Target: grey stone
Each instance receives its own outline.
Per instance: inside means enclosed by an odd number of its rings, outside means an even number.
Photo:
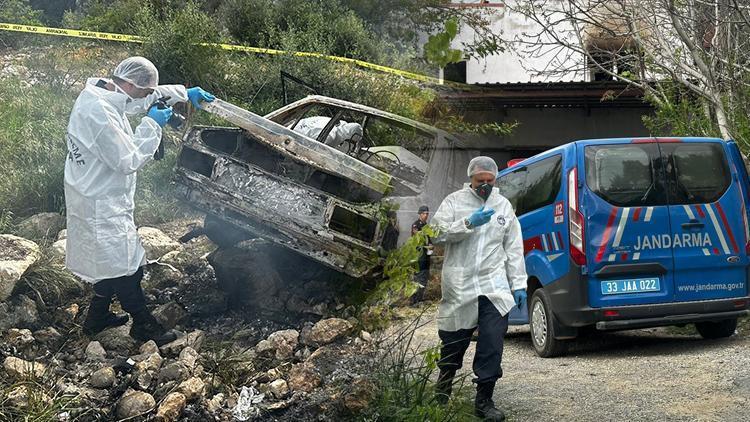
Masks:
[[[196,330],[188,334],[179,338],[172,342],[162,346],[160,348],[161,353],[166,356],[177,356],[185,347],[189,346],[193,348],[194,350],[199,351],[205,339],[205,333],[201,330]]]
[[[267,339],[260,342],[256,346],[256,352],[261,355],[272,355],[279,360],[284,360],[293,356],[294,350],[298,346],[299,333],[295,330],[292,329],[288,330],[283,330],[272,333]]]
[[[288,394],[289,388],[286,381],[282,379],[277,379],[269,384],[268,388],[270,393],[277,399],[281,399]]]
[[[106,350],[114,351],[122,353],[126,353],[135,347],[136,341],[129,335],[130,325],[123,325],[125,326],[116,327],[107,329],[98,334],[95,338]]]
[[[188,401],[198,400],[202,398],[205,388],[205,383],[200,378],[192,377],[179,384],[178,389],[181,393],[183,393]]]
[[[106,359],[106,351],[99,341],[92,341],[88,343],[88,344],[85,350],[85,355],[87,360],[94,361],[100,361]]]
[[[132,418],[149,413],[155,408],[156,403],[153,396],[145,392],[133,390],[128,390],[121,398],[117,404],[116,410],[116,414],[119,419],[127,419]]]
[[[161,325],[168,329],[172,329],[187,316],[186,310],[176,302],[173,301],[168,303],[157,306],[152,313]]]
[[[338,318],[329,318],[317,322],[312,328],[310,332],[308,342],[315,344],[322,345],[330,343],[350,333],[354,326],[349,321]]]
[[[61,230],[65,228],[66,218],[58,213],[41,213],[32,216],[18,223],[16,232],[23,237],[32,239],[49,238],[55,238]]]
[[[195,351],[191,346],[187,346],[180,352],[179,356],[179,360],[185,364],[189,368],[194,368],[200,356],[197,351]]]
[[[59,262],[64,261],[66,253],[66,247],[67,239],[56,240],[50,247],[50,252],[55,259]]]
[[[24,347],[31,344],[35,341],[31,331],[27,329],[22,329],[12,328],[6,333],[5,338],[8,344],[17,347]]]
[[[157,260],[166,254],[180,248],[180,244],[175,241],[158,229],[150,227],[140,227],[137,231],[147,255],[146,255],[149,260]]]
[[[181,382],[187,379],[190,375],[190,370],[183,362],[177,361],[169,364],[162,368],[159,374],[158,379],[158,383],[162,383],[172,381]]]
[[[29,240],[17,236],[6,234],[0,234],[0,302],[8,299],[13,291],[17,283],[28,268],[40,258],[40,250],[37,244]]]
[[[177,421],[186,406],[186,398],[181,392],[172,392],[166,396],[160,405],[157,411],[156,418],[157,421]]]
[[[62,340],[62,335],[53,327],[47,327],[42,329],[38,330],[33,333],[34,338],[39,342],[43,344],[50,345],[56,344]]]
[[[3,361],[3,367],[8,376],[14,379],[39,378],[45,373],[46,367],[43,363],[28,361],[16,357],[10,356]]]
[[[139,353],[149,355],[156,353],[159,353],[159,349],[157,345],[154,340],[149,340],[141,345],[139,348]]]
[[[90,385],[95,388],[102,389],[110,388],[114,384],[116,380],[116,375],[114,369],[108,366],[100,369],[91,374],[89,381]]]
[[[34,301],[25,295],[18,295],[5,302],[0,303],[0,331],[6,330],[12,328],[30,328],[32,329],[39,328],[39,316],[36,304]]]

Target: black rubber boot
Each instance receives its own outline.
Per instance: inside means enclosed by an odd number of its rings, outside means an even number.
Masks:
[[[448,402],[452,392],[454,378],[456,371],[447,370],[441,369],[439,374],[438,379],[436,386],[436,402],[444,406]]]
[[[109,311],[111,298],[100,296],[94,296],[89,307],[86,318],[83,324],[83,333],[88,336],[92,336],[108,328],[121,326],[127,323],[130,318],[126,315],[118,315]]]
[[[163,327],[161,325],[147,309],[145,309],[133,314],[133,324],[130,331],[130,336],[137,340],[145,342],[153,339],[158,346],[164,345],[177,339],[177,336]]]
[[[475,401],[475,415],[485,421],[500,422],[505,421],[505,414],[500,410],[496,408],[492,399],[495,385],[495,381],[487,382],[477,384],[477,393]]]

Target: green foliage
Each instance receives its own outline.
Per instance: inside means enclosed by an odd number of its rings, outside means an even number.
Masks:
[[[360,316],[363,325],[370,330],[378,329],[387,326],[392,316],[392,307],[411,296],[417,291],[417,284],[413,279],[418,269],[417,262],[422,250],[429,242],[429,238],[437,236],[436,229],[427,224],[423,229],[412,236],[401,246],[388,254],[383,269],[383,280],[379,282],[375,289],[369,293]]]
[[[48,246],[45,245],[42,250],[42,255],[24,274],[15,288],[15,293],[23,293],[36,300],[38,308],[47,310],[43,316],[51,315],[54,310],[63,305],[67,304],[67,299],[74,297],[80,298],[84,296],[85,290],[81,282],[61,265],[54,256]]]
[[[41,24],[43,12],[32,7],[28,0],[0,0],[0,22],[16,23],[19,24],[36,25]]]
[[[135,32],[135,23],[136,12],[142,9],[144,5],[143,0],[91,0],[80,13],[69,12],[64,15],[62,23],[65,27],[104,32],[131,34]]]
[[[13,230],[13,212],[9,210],[5,209],[0,209],[0,233],[11,233]]]
[[[221,5],[216,13],[234,39],[247,45],[291,51],[308,51],[375,61],[383,59],[383,41],[373,37],[363,20],[337,0],[322,2],[312,2],[305,0],[285,0],[281,1],[259,0],[226,0]]]
[[[374,370],[375,388],[375,398],[360,419],[367,421],[434,421],[473,420],[473,406],[466,392],[467,377],[457,377],[451,399],[446,405],[439,405],[435,398],[435,384],[432,380],[438,369],[437,364],[440,357],[439,346],[424,348],[422,344],[415,344],[415,333],[423,324],[420,317],[396,332],[393,339],[384,344],[380,344],[379,349],[383,351]]]
[[[176,164],[177,155],[179,148],[176,144],[176,138],[180,135],[169,129],[165,129],[165,155],[163,160],[151,163],[138,172],[138,180],[135,198],[135,221],[137,226],[162,223],[174,220],[187,214],[188,210],[184,203],[178,199],[174,192],[174,184],[172,180],[173,170]]]
[[[702,99],[689,92],[675,83],[661,83],[660,87],[668,101],[658,101],[653,98],[647,98],[654,107],[654,115],[643,117],[644,124],[654,136],[692,136],[721,137],[721,132],[716,121],[713,109]],[[750,153],[750,100],[750,89],[746,88],[744,83],[738,83],[734,93],[735,98],[733,103],[737,105],[734,109],[727,108],[729,121],[733,136],[745,154]],[[728,98],[724,98],[724,103],[729,104]]]
[[[0,22],[12,23],[30,25],[41,25],[43,15],[42,11],[34,9],[30,4],[28,0],[0,0]],[[0,31],[0,47],[14,47],[36,42],[38,36],[19,33]]]
[[[222,62],[227,56],[218,48],[199,45],[203,43],[215,43],[221,41],[218,35],[218,30],[210,16],[203,12],[195,2],[189,1],[182,8],[168,10],[162,20],[158,11],[151,7],[142,7],[136,18],[137,32],[148,39],[142,46],[142,55],[152,60],[160,71],[160,84],[178,83],[190,86],[200,84],[209,91],[221,85],[223,75],[216,71],[222,69]]]
[[[252,375],[257,374],[257,369],[250,358],[249,349],[238,349],[234,342],[210,342],[204,346],[201,355],[201,364],[210,378],[208,393],[231,393],[236,392],[236,388],[246,384],[248,380]],[[220,391],[215,387],[220,385],[223,391]]]
[[[0,420],[5,421],[57,422],[61,420],[59,414],[75,410],[78,405],[78,397],[73,395],[65,395],[57,392],[54,383],[53,377],[48,374],[40,378],[35,378],[13,382],[0,377]],[[25,389],[27,398],[25,405],[17,406],[12,402],[10,393],[18,394],[19,389]],[[88,410],[83,413],[93,413]],[[78,417],[85,416],[79,413]]]
[[[449,64],[460,62],[463,58],[463,51],[451,48],[451,43],[458,33],[458,21],[455,19],[450,19],[445,24],[445,31],[429,36],[427,43],[424,45],[425,57],[427,61],[440,67],[443,68]]]
[[[0,182],[0,209],[20,217],[44,211],[60,212],[64,207],[63,172],[67,152],[64,137],[68,118],[75,97],[71,93],[47,86],[35,85],[31,86],[17,78],[0,80],[0,155],[3,159],[0,163],[0,172],[3,176]]]

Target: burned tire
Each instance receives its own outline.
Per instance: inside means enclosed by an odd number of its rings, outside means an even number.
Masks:
[[[204,231],[206,235],[213,243],[222,248],[227,248],[233,246],[238,243],[247,240],[252,239],[254,236],[246,231],[237,226],[211,214],[207,214],[204,220]]]
[[[529,313],[529,323],[531,334],[532,344],[536,352],[540,357],[547,358],[555,357],[564,354],[567,350],[567,342],[555,339],[555,322],[554,315],[551,311],[550,302],[549,298],[544,289],[537,289],[532,296]]]
[[[738,321],[736,318],[717,321],[699,322],[695,324],[698,332],[705,339],[715,339],[728,337],[734,334],[736,330]]]

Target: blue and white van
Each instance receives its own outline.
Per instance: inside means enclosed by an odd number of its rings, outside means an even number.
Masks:
[[[540,356],[549,357],[565,353],[567,340],[574,339],[581,328],[594,327],[599,330],[615,330],[694,323],[703,338],[728,337],[735,332],[738,317],[749,314],[748,279],[750,240],[748,221],[750,179],[736,143],[706,138],[590,139],[573,142],[524,160],[500,172],[496,185],[514,206],[523,230],[528,286],[528,309],[512,311],[511,324],[529,324],[534,347]]]

